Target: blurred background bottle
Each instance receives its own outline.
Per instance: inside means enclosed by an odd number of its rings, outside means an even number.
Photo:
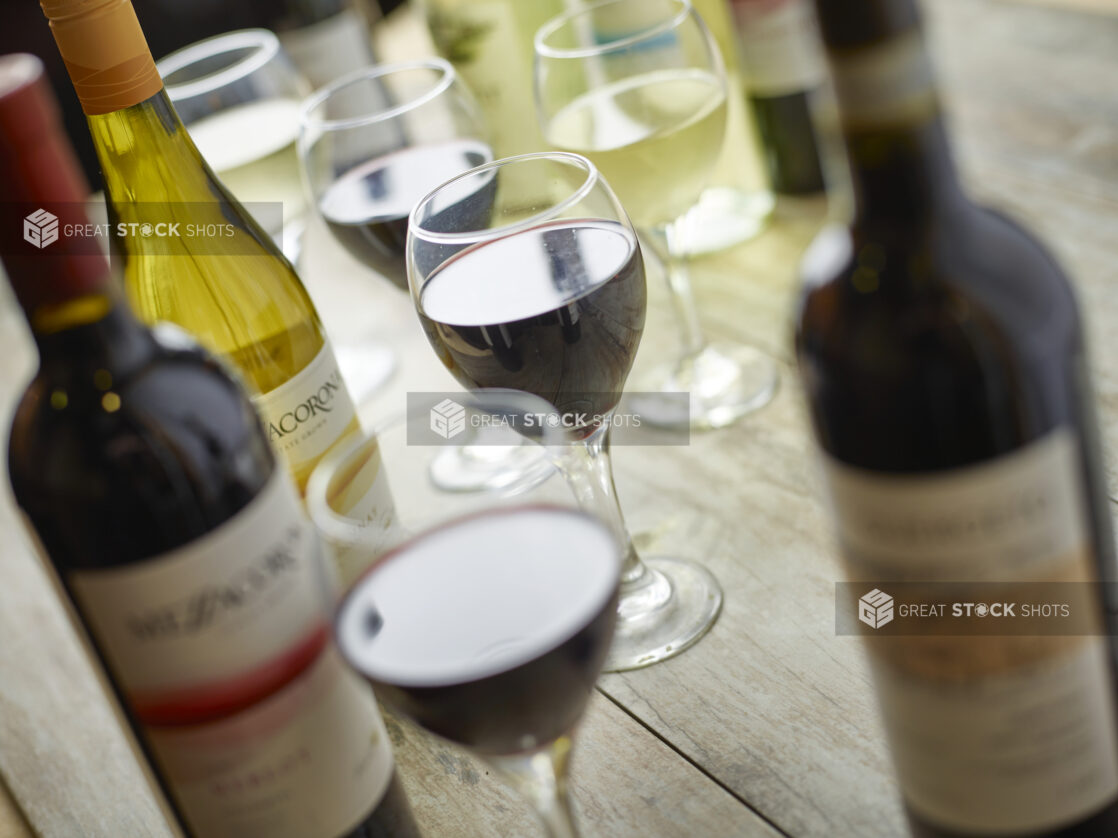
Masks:
[[[565,0],[420,0],[437,51],[451,63],[479,102],[490,130],[490,144],[496,158],[543,150],[548,147],[535,114],[533,83],[533,38],[540,26],[565,10]]]
[[[763,161],[760,140],[752,116],[745,106],[742,69],[728,0],[692,0],[694,7],[706,24],[722,55],[727,77],[727,122],[726,139],[710,186],[703,192],[697,204],[680,223],[688,252],[696,254],[724,249],[753,237],[762,230],[775,205],[775,201]]]
[[[823,169],[811,113],[812,99],[824,85],[825,65],[813,11],[807,0],[731,0],[739,40],[742,71],[747,98],[763,144],[765,163],[774,191],[786,194],[808,194],[822,191],[824,187]]]

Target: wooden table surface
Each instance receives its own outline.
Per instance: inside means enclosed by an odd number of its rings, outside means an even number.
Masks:
[[[774,403],[732,428],[695,436],[688,447],[616,448],[615,464],[621,501],[642,547],[673,549],[702,559],[719,577],[725,592],[725,609],[711,633],[686,654],[642,671],[604,676],[581,729],[573,767],[573,794],[586,836],[897,836],[907,834],[857,640],[834,635],[834,584],[840,578],[791,359],[790,336],[796,260],[824,217],[821,200],[784,204],[769,229],[750,243],[695,263],[694,280],[705,324],[713,337],[744,339],[779,359],[783,382]],[[928,31],[963,175],[973,194],[1023,220],[1046,240],[1075,278],[1086,316],[1105,443],[1111,454],[1110,497],[1118,495],[1118,193],[1118,11],[1109,0],[932,0],[926,3]],[[125,838],[170,834],[19,524],[5,479],[0,495],[0,769],[0,837]],[[371,332],[397,345],[402,363],[390,388],[362,410],[372,416],[400,403],[406,390],[454,389],[424,339],[406,298],[352,261],[317,227],[309,235],[304,276],[336,343]],[[390,718],[400,772],[421,824],[430,838],[539,835],[531,812],[473,758]],[[7,427],[13,402],[33,369],[32,345],[11,309],[0,315],[0,426]],[[674,331],[660,277],[650,274],[650,314],[637,369],[671,356]],[[382,55],[390,57],[414,21],[391,19],[381,36]]]

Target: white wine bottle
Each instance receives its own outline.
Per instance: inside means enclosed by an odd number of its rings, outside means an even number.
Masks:
[[[168,99],[130,0],[42,0],[42,5],[88,121],[104,175],[114,255],[120,259],[127,298],[143,321],[174,321],[197,337],[207,348],[232,362],[252,389],[270,439],[302,489],[314,465],[339,438],[356,427],[355,410],[314,305],[294,269],[262,229],[224,187],[204,161]]]
[[[14,413],[7,461],[13,493],[42,549],[45,568],[89,641],[183,830],[193,838],[414,838],[418,834],[395,771],[387,732],[368,687],[344,666],[331,632],[332,599],[317,534],[306,518],[289,474],[279,465],[247,397],[226,370],[175,328],[173,339],[140,323],[123,302],[97,245],[70,235],[71,226],[83,225],[86,191],[37,59],[21,54],[0,59],[0,180],[6,187],[0,208],[0,253],[38,349],[40,366]],[[28,207],[41,233],[34,244],[22,239]]]

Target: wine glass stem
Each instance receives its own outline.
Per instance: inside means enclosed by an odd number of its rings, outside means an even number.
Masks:
[[[627,527],[617,498],[609,452],[609,431],[613,413],[611,409],[595,430],[579,444],[568,446],[559,461],[558,466],[573,488],[581,506],[601,518],[611,527],[625,554],[621,577],[622,588],[637,582],[649,573],[638,555]]]
[[[568,763],[572,742],[569,736],[563,736],[543,749],[534,753],[509,756],[491,756],[487,759],[510,786],[523,796],[534,808],[546,829],[549,838],[578,838],[579,833],[575,825],[567,790]]]
[[[677,222],[671,222],[654,228],[651,232],[654,247],[665,271],[671,301],[679,323],[683,347],[683,358],[695,357],[708,345],[702,328],[691,284],[688,258],[683,252]]]

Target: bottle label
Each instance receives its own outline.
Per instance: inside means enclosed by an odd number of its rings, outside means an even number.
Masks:
[[[1115,725],[1115,699],[1107,643],[1100,616],[1091,636],[1005,636],[867,637],[867,650],[900,786],[913,811],[933,824],[965,834],[986,835],[1041,831],[1072,823],[1106,806],[1118,796],[1118,732]],[[1093,581],[1095,577],[1076,436],[1062,428],[1016,452],[980,465],[925,476],[875,474],[828,459],[823,463],[848,573],[852,580],[941,582],[1040,581]]]
[[[77,605],[183,814],[197,835],[331,838],[356,824],[389,785],[393,770],[390,746],[369,689],[343,666],[331,640],[329,618],[331,597],[319,543],[287,475],[278,467],[267,485],[245,509],[213,531],[179,549],[139,564],[106,569],[71,571],[66,578]]]
[[[740,61],[747,91],[753,96],[776,97],[814,89],[820,85],[825,75],[820,44],[809,4],[803,0],[733,0],[732,4],[740,41]]]
[[[272,446],[282,457],[300,489],[304,487],[311,471],[324,454],[343,436],[357,428],[356,411],[328,341],[317,356],[301,371],[279,387],[254,399]]]
[[[299,69],[315,88],[326,85],[346,74],[371,65],[375,63],[368,25],[355,9],[344,9],[335,15],[307,26],[281,31],[279,36],[284,48]]]
[[[830,59],[836,94],[841,107],[841,120],[848,129],[873,128],[883,126],[916,124],[927,120],[936,112],[937,104],[931,68],[920,33],[913,31],[873,47],[850,52],[839,57],[832,55]]]

